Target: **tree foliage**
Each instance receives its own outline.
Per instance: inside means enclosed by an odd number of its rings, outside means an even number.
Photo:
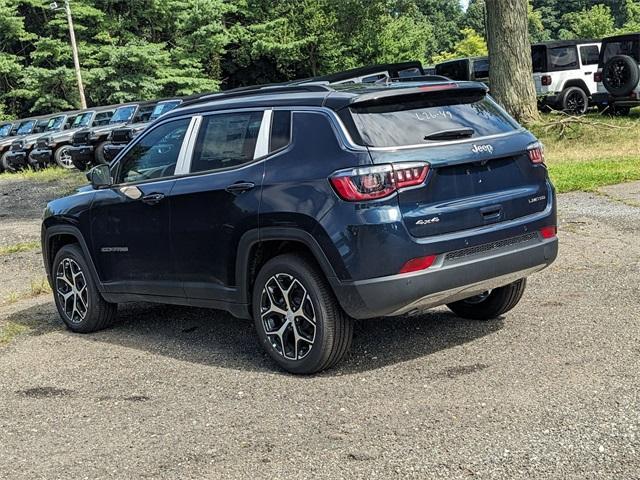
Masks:
[[[258,83],[276,82],[322,74],[372,63],[419,60],[427,64],[446,58],[486,54],[485,0],[471,0],[466,13],[456,0],[71,0],[85,88],[89,104],[94,105],[211,91]],[[68,28],[64,10],[51,11],[48,0],[0,0],[0,116],[22,116],[78,107],[79,102],[70,49]],[[530,38],[532,42],[570,36],[593,36],[620,31],[640,31],[640,0],[530,0],[528,15]]]

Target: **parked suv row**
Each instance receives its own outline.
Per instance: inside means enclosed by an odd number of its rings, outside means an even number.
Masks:
[[[329,79],[237,90],[185,102],[145,129],[108,165],[98,165],[87,173],[91,183],[79,193],[48,203],[42,226],[42,245],[46,268],[60,316],[72,331],[86,333],[104,328],[114,320],[119,302],[144,301],[217,308],[254,320],[260,343],[279,366],[293,373],[313,373],[337,364],[350,348],[354,319],[415,314],[445,304],[458,316],[475,319],[495,318],[514,308],[523,295],[527,277],[553,263],[557,253],[555,194],[544,163],[542,145],[489,97],[485,84],[424,78],[420,81],[380,79],[368,84],[334,85]]]

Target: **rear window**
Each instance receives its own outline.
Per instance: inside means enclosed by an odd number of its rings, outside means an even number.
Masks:
[[[449,78],[453,80],[457,80],[464,81],[469,80],[469,64],[467,60],[459,60],[436,65],[436,74],[444,76]]]
[[[489,59],[482,59],[480,60],[475,60],[473,63],[473,69],[475,78],[489,78]]]
[[[533,46],[532,49],[532,53],[533,73],[542,73],[547,71],[546,62],[546,50],[547,50],[545,46]]]
[[[602,59],[600,62],[601,67],[605,65],[613,56],[622,55],[630,56],[640,63],[640,39],[627,39],[629,40],[624,40],[607,43],[603,46],[602,55]]]
[[[427,145],[444,140],[429,140],[425,138],[442,132],[464,129],[473,129],[472,134],[467,138],[476,138],[509,132],[519,128],[518,124],[510,117],[490,98],[481,93],[461,93],[453,98],[449,91],[445,94],[434,94],[427,98],[392,104],[351,108],[353,119],[363,141],[367,146],[378,147],[394,147],[416,145]]]

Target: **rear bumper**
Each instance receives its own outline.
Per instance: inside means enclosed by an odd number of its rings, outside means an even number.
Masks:
[[[636,98],[630,97],[614,97],[607,93],[597,93],[593,95],[594,103],[601,105],[613,105],[623,107],[633,107],[640,106],[640,97],[637,96],[640,94],[636,94]]]
[[[539,234],[526,241],[505,247],[492,249],[487,253],[477,253],[458,258],[448,258],[447,254],[440,255],[434,265],[425,271],[413,274],[399,275],[355,282],[337,282],[333,287],[340,303],[346,312],[351,316],[359,319],[420,313],[427,309],[457,301],[503,286],[530,275],[549,266],[557,258],[558,246],[557,238],[544,240]]]

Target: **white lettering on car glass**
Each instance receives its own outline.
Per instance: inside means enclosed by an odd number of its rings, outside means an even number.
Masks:
[[[437,111],[425,111],[415,112],[416,118],[420,121],[425,121],[443,119],[452,120],[453,116],[450,110],[439,110]]]

